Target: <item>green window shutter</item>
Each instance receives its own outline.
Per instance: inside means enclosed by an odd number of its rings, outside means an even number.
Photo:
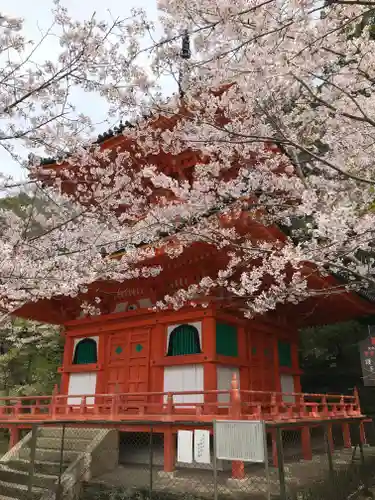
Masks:
[[[287,367],[291,368],[292,366],[291,348],[291,344],[287,342],[280,341],[279,340],[278,345],[279,365],[282,367]]]
[[[201,353],[199,333],[197,329],[193,326],[188,324],[183,324],[173,329],[171,333],[169,338],[167,356],[177,356],[182,355],[197,354]]]
[[[74,365],[86,364],[97,363],[97,344],[95,340],[91,339],[82,339],[77,345],[75,351],[73,362]]]
[[[237,328],[234,326],[225,324],[217,323],[216,326],[216,353],[220,355],[236,357],[238,356],[238,349]]]

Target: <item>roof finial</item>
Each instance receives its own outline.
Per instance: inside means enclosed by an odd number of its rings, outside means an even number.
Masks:
[[[190,42],[190,38],[189,33],[187,29],[185,29],[182,38],[182,43],[180,55],[181,59],[185,60],[190,59],[191,55]],[[186,66],[183,62],[180,66],[179,83],[178,81],[179,87],[179,92],[181,99],[184,95],[184,91],[186,87],[186,80],[188,76],[186,73]]]
[[[182,46],[180,56],[181,54],[181,58],[185,59],[189,59],[191,57],[190,42],[190,37],[187,29],[185,29],[184,32],[182,39]]]

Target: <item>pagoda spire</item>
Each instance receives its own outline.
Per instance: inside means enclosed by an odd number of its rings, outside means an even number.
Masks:
[[[184,61],[190,59],[191,55],[190,42],[190,38],[189,33],[187,29],[185,29],[182,38],[182,43],[180,55],[181,59],[179,78],[178,82],[179,88],[179,94],[182,99],[186,89],[188,78],[187,66]]]

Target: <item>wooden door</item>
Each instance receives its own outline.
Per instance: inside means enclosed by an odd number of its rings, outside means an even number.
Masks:
[[[107,393],[112,393],[131,394],[128,400],[136,401],[142,399],[136,393],[148,392],[149,372],[149,341],[150,333],[148,329],[126,330],[118,334],[112,335],[109,343],[108,362]]]
[[[111,335],[108,343],[107,360],[107,383],[106,394],[115,394],[128,392],[126,383],[127,377],[128,339],[128,331],[123,331],[123,332]]]
[[[129,397],[130,400],[144,400],[144,396],[137,396],[136,393],[146,393],[149,389],[148,385],[149,377],[149,330],[135,330],[130,332],[129,337],[127,383],[127,392],[131,394]]]

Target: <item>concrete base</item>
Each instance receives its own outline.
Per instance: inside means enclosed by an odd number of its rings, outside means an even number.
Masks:
[[[162,480],[166,480],[167,482],[172,479],[171,484],[182,486],[181,485],[192,483],[191,482],[191,478],[180,475],[178,471],[168,472],[162,470],[157,472],[158,477]]]
[[[249,483],[249,480],[253,480],[253,478],[245,477],[241,479],[233,478],[229,478],[227,479],[227,483],[228,487],[233,488],[242,488]]]
[[[278,476],[274,474],[270,477],[269,482],[266,477],[261,475],[257,475],[253,474],[242,479],[232,478],[227,478],[226,485],[229,491],[232,493],[236,492],[241,494],[245,493],[254,495],[254,493],[259,495],[263,495],[268,493],[274,495],[279,495],[279,483]]]
[[[158,475],[160,478],[171,479],[175,479],[177,476],[177,472],[175,471],[170,472],[164,471],[158,471]]]

